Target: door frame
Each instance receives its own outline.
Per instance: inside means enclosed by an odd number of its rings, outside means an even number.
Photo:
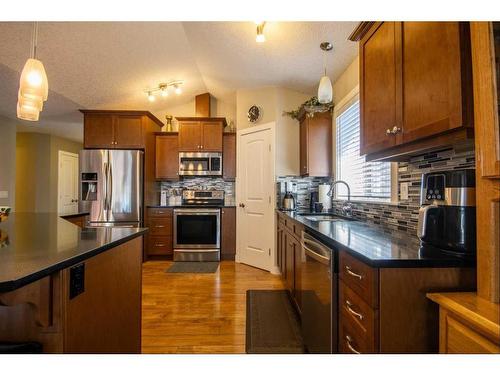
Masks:
[[[239,130],[237,132],[236,143],[237,158],[236,166],[237,170],[235,184],[236,202],[240,196],[241,198],[241,181],[240,176],[242,176],[241,172],[241,148],[242,137],[249,134],[265,131],[270,131],[271,143],[270,141],[271,149],[270,172],[271,196],[270,211],[271,209],[272,237],[273,239],[269,245],[271,250],[271,257],[272,261],[268,268],[272,274],[281,274],[277,264],[276,242],[277,238],[275,229],[276,225],[276,217],[275,213],[276,203],[276,122],[272,121],[261,125],[254,126]],[[241,214],[241,210],[236,203],[236,248],[235,261],[240,264],[241,250],[241,232],[242,228],[238,224],[239,218]]]
[[[78,185],[79,181],[78,174],[79,158],[79,154],[61,150],[58,150],[57,173],[57,213],[61,213],[61,201],[60,197],[61,185],[61,157],[64,155],[72,157],[75,157],[77,162],[77,199],[79,199],[79,191],[80,187]],[[77,208],[78,206],[78,201],[77,203]]]

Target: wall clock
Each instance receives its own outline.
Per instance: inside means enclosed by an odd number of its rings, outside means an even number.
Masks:
[[[247,118],[250,123],[255,123],[261,118],[262,110],[258,106],[254,105],[250,107],[247,113]]]

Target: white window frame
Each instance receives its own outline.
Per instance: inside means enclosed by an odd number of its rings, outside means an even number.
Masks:
[[[337,117],[341,114],[351,105],[359,99],[359,84],[355,87],[337,103],[334,108],[333,119],[333,154],[332,158],[334,171],[333,175],[337,180],[337,175],[336,171],[337,161],[336,139],[337,131],[336,127],[337,121]],[[352,201],[365,202],[373,204],[395,204],[399,203],[398,184],[398,162],[391,162],[391,197],[390,202],[377,201],[357,199],[353,199]]]

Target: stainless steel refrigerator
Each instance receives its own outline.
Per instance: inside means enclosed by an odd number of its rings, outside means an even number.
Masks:
[[[138,226],[142,224],[143,184],[143,152],[136,150],[80,150],[79,167],[79,212],[89,212],[90,216],[89,221],[90,226],[109,226],[113,225],[132,226]]]

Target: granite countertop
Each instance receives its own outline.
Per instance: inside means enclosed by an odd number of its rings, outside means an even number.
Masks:
[[[44,277],[54,272],[71,266],[139,236],[143,235],[148,229],[145,228],[101,227],[82,229],[54,213],[12,213],[7,221],[0,223],[0,237],[2,241],[0,245],[0,292],[11,291]]]
[[[327,221],[319,222],[311,221],[297,212],[281,212],[305,226],[306,230],[320,239],[331,247],[348,252],[351,255],[371,266],[383,268],[394,267],[398,268],[405,267],[475,267],[475,259],[466,259],[445,253],[438,249],[432,248],[421,249],[420,241],[416,235],[408,232],[384,229],[383,227],[356,220]]]
[[[236,207],[235,203],[231,205],[225,204],[223,205],[202,205],[198,206],[192,205],[176,205],[172,206],[154,205],[148,205],[145,207],[150,208],[227,208]]]
[[[63,218],[67,219],[81,216],[85,216],[89,215],[89,212],[77,212],[79,213],[68,214],[60,215],[61,218]]]

